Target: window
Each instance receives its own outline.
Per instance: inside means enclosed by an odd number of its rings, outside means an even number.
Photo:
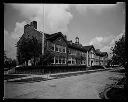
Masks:
[[[59,57],[59,62],[61,65],[61,59]]]
[[[76,64],[76,62],[74,58],[72,61],[72,64]]]
[[[54,64],[54,59],[53,57],[51,63]]]
[[[66,58],[63,58],[62,61],[63,64],[66,64]]]
[[[71,50],[69,48],[68,53],[71,54]]]
[[[51,50],[55,51],[54,50],[54,44],[52,42],[51,46]]]
[[[56,64],[59,64],[59,58],[56,58],[55,60]]]
[[[57,45],[56,47],[56,51],[59,52],[59,49]]]
[[[64,47],[63,50],[64,53],[66,53],[66,47]]]
[[[72,64],[72,58],[69,58],[68,60],[68,64]]]
[[[71,61],[69,59],[68,64],[71,64]]]
[[[66,53],[66,47],[60,46],[61,45],[56,45],[56,50],[54,51],[59,52],[61,52]]]
[[[59,49],[59,52],[61,52],[61,46]]]

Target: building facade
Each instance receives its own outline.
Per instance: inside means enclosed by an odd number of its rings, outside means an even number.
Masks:
[[[76,42],[74,44],[72,41],[68,41],[66,35],[64,35],[60,32],[52,34],[48,34],[38,31],[37,30],[37,22],[35,21],[31,22],[31,23],[24,26],[24,33],[20,39],[17,43],[17,56],[21,56],[20,55],[20,51],[18,50],[19,46],[18,46],[22,41],[25,36],[25,38],[32,37],[36,37],[41,44],[42,44],[41,48],[42,52],[42,55],[48,52],[49,52],[53,55],[52,60],[50,64],[51,65],[60,65],[64,66],[79,65],[84,65],[88,66],[101,65],[103,66],[107,65],[107,56],[108,58],[107,52],[103,52],[96,50],[95,49],[93,45],[87,46],[81,46],[83,45],[79,43],[79,38],[77,37],[75,38]],[[17,57],[19,58],[21,57]]]

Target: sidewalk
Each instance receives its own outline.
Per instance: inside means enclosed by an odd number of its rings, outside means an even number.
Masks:
[[[70,74],[81,73],[92,72],[103,71],[108,70],[112,70],[110,69],[98,69],[96,70],[91,70],[81,71],[69,72],[57,73],[51,74],[49,73],[44,75],[40,75],[26,74],[12,74],[15,75],[26,75],[26,77],[17,78],[6,80],[3,81],[5,82],[10,81],[11,82],[12,81],[24,79],[33,78],[37,77],[44,78],[50,80],[50,79],[54,79],[56,78],[51,76],[57,76],[62,74],[63,75]]]

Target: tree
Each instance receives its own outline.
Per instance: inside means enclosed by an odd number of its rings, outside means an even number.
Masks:
[[[118,40],[120,41],[116,41],[115,44],[115,45],[112,49],[113,56],[112,57],[112,63],[117,65],[117,64],[122,66],[125,67],[127,62],[127,56],[125,50],[125,35],[124,35]]]
[[[20,57],[17,59],[22,60],[19,62],[23,62],[26,61],[27,66],[28,64],[28,60],[32,59],[33,57],[34,63],[35,66],[36,62],[36,57],[39,57],[42,53],[42,44],[36,39],[37,38],[32,36],[31,38],[25,38],[23,37],[22,41],[19,45],[19,51],[18,55],[19,53],[18,57]]]
[[[15,59],[9,58],[7,57],[6,52],[5,50],[4,53],[4,68],[11,68],[16,66],[16,64],[17,64]]]
[[[114,48],[112,48],[113,54],[112,60],[114,64],[117,63],[115,64],[119,64],[119,65],[124,67],[125,69],[125,76],[127,76],[128,75],[127,70],[127,66],[126,68],[127,64],[126,66],[127,62],[127,55],[125,51],[125,43],[126,39],[125,41],[125,35],[123,35],[122,38],[119,39],[119,41],[116,41],[115,44]],[[126,81],[124,84],[124,89],[127,90],[128,90],[127,82],[127,78]]]
[[[6,51],[4,51],[4,63],[7,59],[8,60],[6,53]]]
[[[52,61],[54,54],[53,56],[53,52],[52,54],[49,50],[47,50],[44,55],[40,56],[40,60],[39,65],[50,65]]]

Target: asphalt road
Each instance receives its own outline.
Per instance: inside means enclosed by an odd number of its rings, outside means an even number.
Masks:
[[[123,76],[123,75],[116,72],[104,71],[100,71],[102,72],[96,72],[87,74],[84,74],[77,76],[68,77],[64,78],[56,79],[45,81],[30,83],[26,83],[22,84],[14,83],[8,82],[10,83],[4,83],[4,98],[22,99],[100,99],[99,94],[100,93],[108,86],[118,81],[115,79],[122,78]]]

